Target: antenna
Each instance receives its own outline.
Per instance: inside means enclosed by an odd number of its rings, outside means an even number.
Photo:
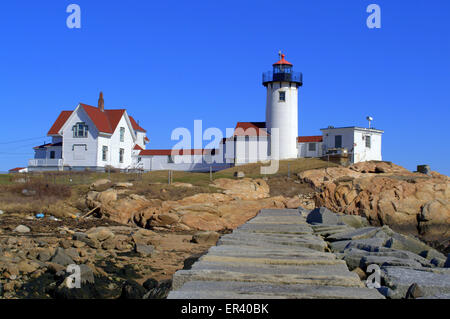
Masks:
[[[369,124],[369,130],[371,127],[371,122],[373,121],[373,117],[369,116],[368,117],[367,115],[366,120],[368,120]]]
[[[282,55],[282,51],[280,50],[279,49],[278,54],[281,61]]]

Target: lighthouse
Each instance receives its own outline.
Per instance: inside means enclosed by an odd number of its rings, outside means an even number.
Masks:
[[[267,88],[266,111],[266,129],[270,135],[270,139],[269,148],[272,159],[284,159],[297,158],[298,114],[298,89],[302,84],[302,73],[293,71],[293,64],[285,60],[285,55],[280,53],[280,60],[273,64],[273,70],[263,73],[263,85]]]

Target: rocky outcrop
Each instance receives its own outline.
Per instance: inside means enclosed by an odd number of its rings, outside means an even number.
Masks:
[[[395,299],[406,298],[437,298],[450,293],[450,270],[445,265],[446,256],[415,238],[399,234],[395,232],[387,226],[379,227],[359,227],[355,228],[339,220],[340,215],[335,213],[335,220],[327,216],[330,212],[322,208],[328,218],[321,221],[317,218],[318,212],[306,212],[307,220],[311,223],[315,233],[324,237],[329,243],[330,249],[341,259],[345,261],[351,271],[362,274],[372,274],[375,264],[380,270],[380,278],[378,290],[386,297]]]
[[[419,173],[412,173],[401,167],[390,163],[382,162],[365,162],[356,164],[348,168],[337,167],[307,171],[299,174],[300,178],[322,191],[315,196],[316,206],[325,206],[332,210],[351,215],[360,215],[366,217],[372,225],[388,225],[392,228],[402,232],[420,235],[423,240],[441,242],[450,237],[450,178],[434,172],[429,176]]]
[[[155,199],[147,199],[143,196],[133,195],[119,195],[117,189],[111,189],[101,192],[92,191],[87,194],[86,203],[92,209],[98,208],[100,214],[120,223],[137,225],[145,228],[181,231],[191,230],[218,231],[233,229],[255,216],[260,209],[267,208],[285,208],[288,201],[290,206],[296,206],[297,202],[290,201],[281,196],[269,197],[269,187],[265,181],[261,179],[252,180],[248,178],[238,180],[226,179],[216,179],[212,185],[222,190],[224,193],[202,193],[187,197],[177,201],[163,201]]]

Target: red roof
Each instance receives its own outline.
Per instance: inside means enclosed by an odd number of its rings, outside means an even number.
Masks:
[[[321,136],[301,136],[297,137],[297,143],[315,142],[321,142],[323,141],[323,137]]]
[[[266,130],[266,123],[264,122],[238,122],[235,129],[233,136],[267,136],[269,135]]]
[[[139,126],[139,125],[134,119],[132,116],[129,116],[129,118],[131,122],[132,126],[135,131],[140,131],[145,133],[146,131],[146,130]]]
[[[133,149],[134,150],[145,150],[137,144],[136,144]]]
[[[80,104],[99,131],[106,133],[113,134],[121,118],[125,111],[124,109],[110,110],[106,110],[105,109],[103,113],[99,108],[92,106],[84,104]]]
[[[285,60],[285,56],[283,53],[281,56],[281,59],[277,62],[273,64],[273,66],[278,65],[288,65],[292,66],[293,65],[289,62]]]
[[[62,142],[57,142],[59,143],[49,143],[34,147],[33,149],[37,149],[41,148],[52,147],[62,146]]]
[[[16,172],[27,168],[25,167],[15,167],[17,168],[10,169],[9,172]]]
[[[98,130],[105,133],[113,134],[120,120],[125,112],[125,109],[116,109],[106,110],[105,109],[103,113],[99,108],[85,104],[80,103],[80,105],[84,110],[92,121]],[[64,124],[68,119],[72,113],[72,111],[62,111],[48,133],[48,135],[57,135]],[[133,129],[145,132],[145,130],[139,126],[135,120],[130,116],[129,116]]]
[[[162,149],[158,150],[142,150],[139,154],[139,155],[144,156],[160,156],[181,155],[206,155],[212,152],[213,151],[217,152],[219,150],[207,149],[179,149],[175,150],[169,149]]]
[[[72,111],[62,111],[56,120],[53,125],[48,132],[47,135],[57,135],[59,131],[64,124],[65,123],[72,113]]]

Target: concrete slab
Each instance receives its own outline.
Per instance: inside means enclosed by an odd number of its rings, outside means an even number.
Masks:
[[[310,299],[314,298],[331,299],[385,299],[376,289],[352,287],[299,285],[297,284],[283,285],[260,283],[223,281],[219,282],[205,281],[192,281],[187,283],[180,289],[169,294],[168,299],[183,299],[188,298],[201,299],[205,298],[210,299],[264,299],[268,298],[275,299],[283,298]]]

